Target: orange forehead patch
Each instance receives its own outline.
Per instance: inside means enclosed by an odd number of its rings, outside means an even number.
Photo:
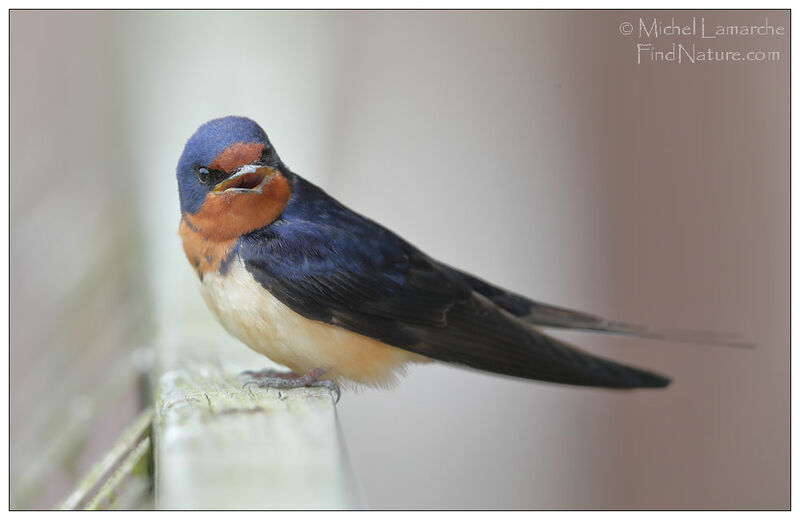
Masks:
[[[216,157],[208,166],[209,168],[224,171],[228,173],[232,172],[241,166],[250,164],[260,159],[265,146],[263,143],[235,143],[227,148]]]

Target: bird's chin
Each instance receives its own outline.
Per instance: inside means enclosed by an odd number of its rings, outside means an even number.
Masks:
[[[234,174],[218,184],[214,188],[214,193],[221,194],[226,192],[241,193],[262,193],[263,189],[272,177],[277,174],[277,170],[268,166],[248,165],[241,168]]]

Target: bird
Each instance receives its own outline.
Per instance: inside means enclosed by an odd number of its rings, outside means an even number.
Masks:
[[[353,211],[284,165],[261,126],[247,117],[229,116],[207,121],[188,139],[178,162],[177,175],[181,214],[179,233],[186,256],[195,271],[203,299],[225,329],[250,348],[291,370],[287,373],[268,370],[247,373],[253,383],[266,388],[327,387],[340,396],[339,386],[385,388],[395,385],[411,364],[438,361],[513,377],[561,384],[614,389],[665,388],[672,381],[666,376],[597,356],[543,332],[543,328],[573,329],[663,339],[718,342],[719,337],[647,328],[543,303],[499,287],[435,259],[380,224]]]

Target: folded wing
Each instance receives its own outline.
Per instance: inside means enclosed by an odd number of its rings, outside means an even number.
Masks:
[[[283,303],[304,317],[341,327],[356,333],[435,359],[517,377],[569,384],[619,388],[665,387],[670,381],[659,375],[594,356],[544,334],[519,318],[525,300],[489,291],[459,273],[430,259],[395,235],[374,223],[351,213],[333,224],[304,221],[280,221],[243,238],[239,252],[253,277]]]

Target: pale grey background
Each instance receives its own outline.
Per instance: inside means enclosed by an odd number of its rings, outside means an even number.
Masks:
[[[789,192],[788,36],[714,41],[716,48],[782,50],[777,63],[635,64],[635,37],[619,35],[619,23],[643,18],[706,17],[708,24],[770,22],[788,27],[788,12],[722,12],[19,12],[11,14],[11,422],[12,504],[50,506],[136,410],[134,397],[87,423],[94,436],[79,461],[53,472],[39,498],[25,486],[35,459],[63,429],[59,413],[91,410],[99,387],[134,347],[202,337],[244,348],[226,336],[203,305],[177,237],[178,207],[174,168],[186,139],[203,121],[228,114],[249,115],[265,128],[286,164],[354,209],[379,221],[443,261],[540,300],[652,325],[738,332],[759,345],[752,351],[573,333],[560,334],[594,352],[671,375],[675,383],[665,391],[610,392],[519,381],[437,365],[415,367],[396,390],[345,394],[338,407],[345,440],[369,508],[787,508],[789,499]]]

